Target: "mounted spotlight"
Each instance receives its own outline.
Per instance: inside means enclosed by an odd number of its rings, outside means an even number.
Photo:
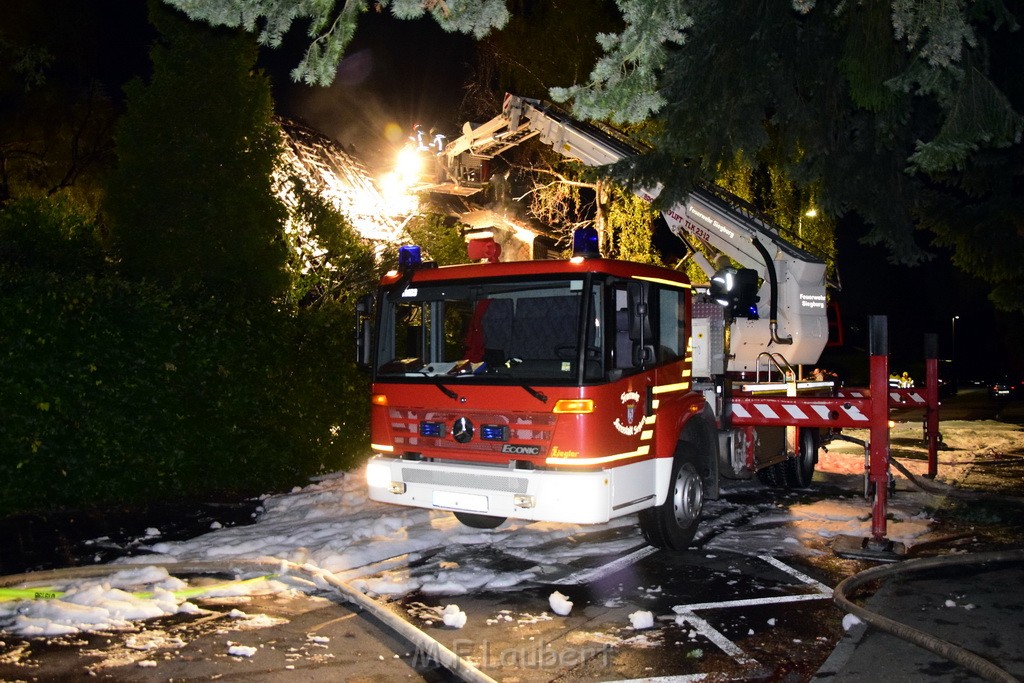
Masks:
[[[738,269],[731,267],[719,269],[711,279],[709,295],[714,301],[725,308],[728,315],[733,318],[744,318],[755,320],[759,318],[757,307],[758,276],[757,271],[753,269]]]
[[[484,259],[491,263],[498,263],[501,252],[501,245],[496,242],[492,237],[487,238],[478,238],[469,240],[467,247],[468,257],[474,261]]]

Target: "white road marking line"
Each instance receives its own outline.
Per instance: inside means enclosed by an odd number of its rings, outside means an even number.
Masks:
[[[804,583],[817,589],[826,597],[832,598],[832,589],[796,569],[769,555],[758,555],[759,559],[783,571]]]
[[[758,606],[815,600],[819,600],[831,598],[831,594],[812,593],[783,596],[779,596],[759,598],[753,598],[675,606],[671,609],[679,614],[693,610],[719,609],[739,607]]]
[[[715,629],[707,622],[696,615],[695,611],[702,610],[730,608],[790,603],[814,600],[830,599],[833,591],[828,587],[796,569],[768,555],[757,555],[759,559],[791,576],[806,585],[816,589],[817,593],[744,599],[673,606],[676,622],[681,619],[691,624],[695,630],[743,666],[758,665],[757,661],[747,656],[738,646]]]
[[[658,549],[651,546],[645,546],[627,555],[606,564],[575,572],[558,580],[549,582],[553,585],[575,585],[585,583],[599,577],[608,575],[628,566],[632,565],[644,558],[656,553]]]
[[[691,611],[679,612],[675,622],[683,620],[691,625],[695,631],[706,638],[739,664],[743,666],[755,666],[759,663],[745,654],[743,650],[703,619],[699,617]]]

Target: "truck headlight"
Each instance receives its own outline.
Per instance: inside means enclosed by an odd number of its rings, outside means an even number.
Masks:
[[[380,488],[389,489],[391,482],[391,471],[390,466],[384,463],[376,461],[370,461],[367,466],[366,473],[366,479],[367,483],[370,488]]]

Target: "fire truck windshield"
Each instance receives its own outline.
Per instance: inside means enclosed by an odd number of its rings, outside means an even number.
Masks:
[[[446,381],[514,381],[518,383],[558,384],[573,383],[603,377],[604,347],[600,288],[591,288],[583,278],[518,281],[460,281],[416,283],[382,298],[376,375],[378,379],[442,378]]]

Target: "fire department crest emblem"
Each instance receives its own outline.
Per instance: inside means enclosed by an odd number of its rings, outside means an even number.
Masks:
[[[615,419],[613,424],[617,431],[625,435],[630,436],[638,434],[644,427],[646,420],[646,415],[640,415],[638,421],[636,421],[640,399],[640,393],[633,391],[622,392],[620,399],[625,411],[625,423],[619,416]]]

